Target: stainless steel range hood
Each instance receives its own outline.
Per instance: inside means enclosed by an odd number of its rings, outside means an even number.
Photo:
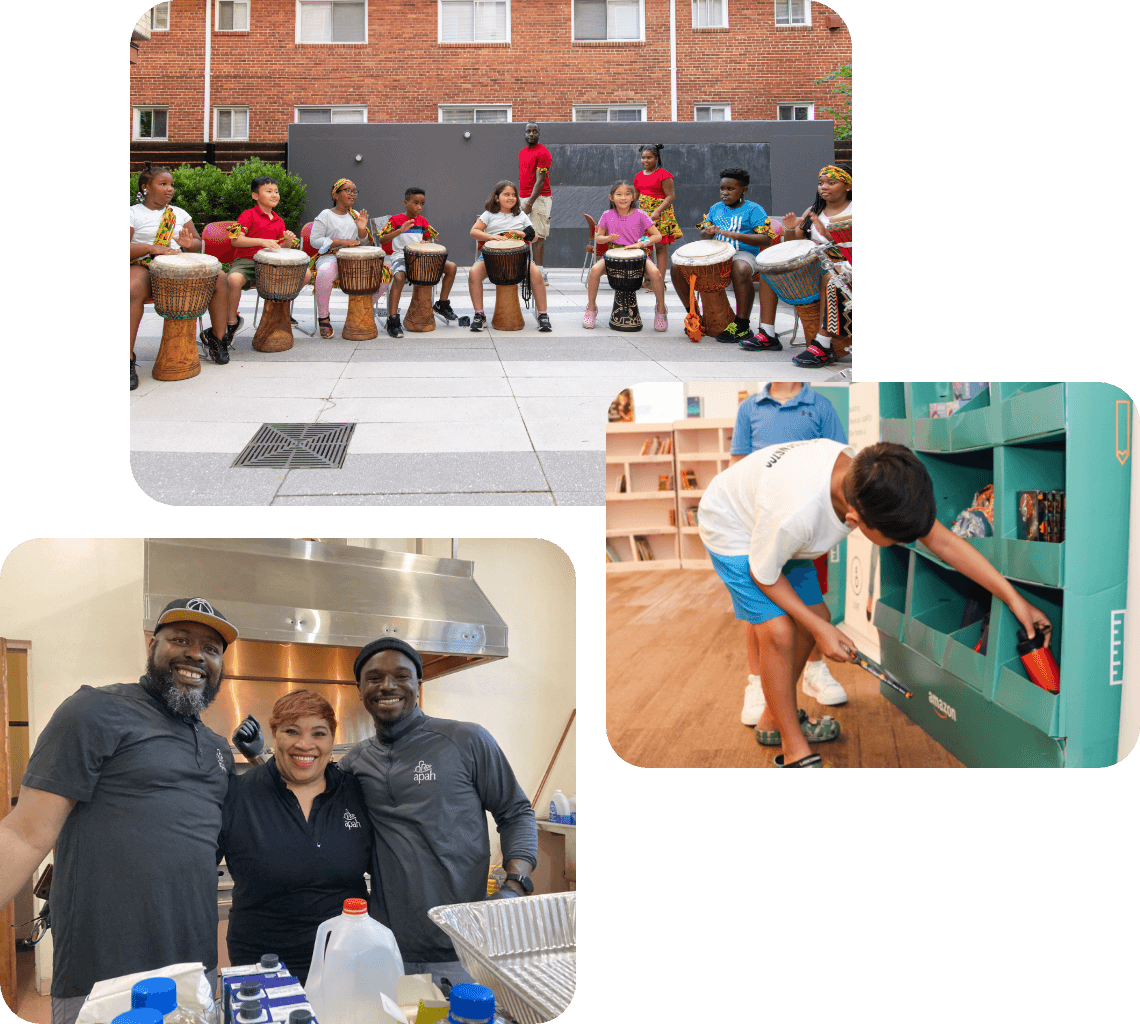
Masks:
[[[226,685],[202,720],[227,736],[246,713],[256,714],[264,725],[275,698],[300,685],[321,693],[332,703],[345,728],[338,730],[338,743],[363,739],[371,730],[371,719],[361,710],[355,691],[335,684],[355,684],[352,665],[359,648],[381,636],[404,639],[422,655],[425,681],[508,655],[507,627],[475,581],[473,562],[312,541],[276,539],[147,539],[144,544],[144,627],[150,631],[168,601],[198,595],[217,605],[239,630],[240,639],[225,651]]]
[[[149,629],[166,604],[177,597],[202,596],[219,605],[247,640],[360,647],[382,635],[400,637],[422,653],[457,659],[443,669],[449,671],[508,655],[507,628],[475,581],[473,562],[298,540],[149,539],[144,546],[145,615]]]

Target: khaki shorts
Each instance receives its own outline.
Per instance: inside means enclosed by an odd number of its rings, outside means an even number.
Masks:
[[[539,196],[535,200],[531,211],[529,215],[537,238],[544,239],[549,236],[552,201],[552,196]]]

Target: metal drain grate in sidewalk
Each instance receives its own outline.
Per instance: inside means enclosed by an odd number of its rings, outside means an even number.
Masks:
[[[268,423],[262,425],[230,468],[342,468],[345,457],[356,423]]]

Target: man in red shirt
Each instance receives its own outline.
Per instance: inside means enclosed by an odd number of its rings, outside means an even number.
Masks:
[[[548,280],[543,266],[544,244],[550,230],[550,216],[552,196],[549,180],[551,154],[539,141],[539,126],[532,122],[526,124],[525,133],[526,146],[519,151],[519,180],[520,196],[526,197],[523,201],[522,210],[530,217],[536,236],[531,246],[533,260],[542,273],[543,281]]]

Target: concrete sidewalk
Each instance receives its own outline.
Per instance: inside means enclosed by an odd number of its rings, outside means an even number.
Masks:
[[[776,353],[753,353],[706,338],[694,345],[683,333],[684,312],[670,287],[668,331],[653,331],[653,295],[638,293],[644,330],[624,335],[607,328],[613,293],[603,286],[596,329],[581,327],[586,295],[577,270],[550,270],[547,298],[553,333],[540,333],[529,310],[524,331],[506,332],[439,326],[432,332],[390,339],[378,322],[379,338],[359,343],[340,338],[349,297],[334,291],[330,312],[335,332],[333,339],[309,338],[300,331],[313,329],[310,287],[296,300],[293,350],[268,355],[251,350],[254,291],[245,292],[240,309],[247,323],[232,345],[230,364],[220,367],[204,358],[197,378],[163,383],[150,377],[163,322],[148,304],[135,346],[141,386],[131,394],[131,465],[141,490],[160,502],[179,505],[474,505],[604,504],[604,429],[609,404],[621,389],[645,381],[740,380],[825,380],[851,365],[849,359],[820,371],[803,370],[791,363],[792,310],[781,305],[776,324],[786,349]],[[230,466],[263,422],[357,422],[342,469],[235,469]],[[450,298],[460,316],[472,314],[465,268],[459,271]],[[485,287],[488,318],[493,315],[494,287]],[[406,312],[411,287],[405,287],[400,315]]]

